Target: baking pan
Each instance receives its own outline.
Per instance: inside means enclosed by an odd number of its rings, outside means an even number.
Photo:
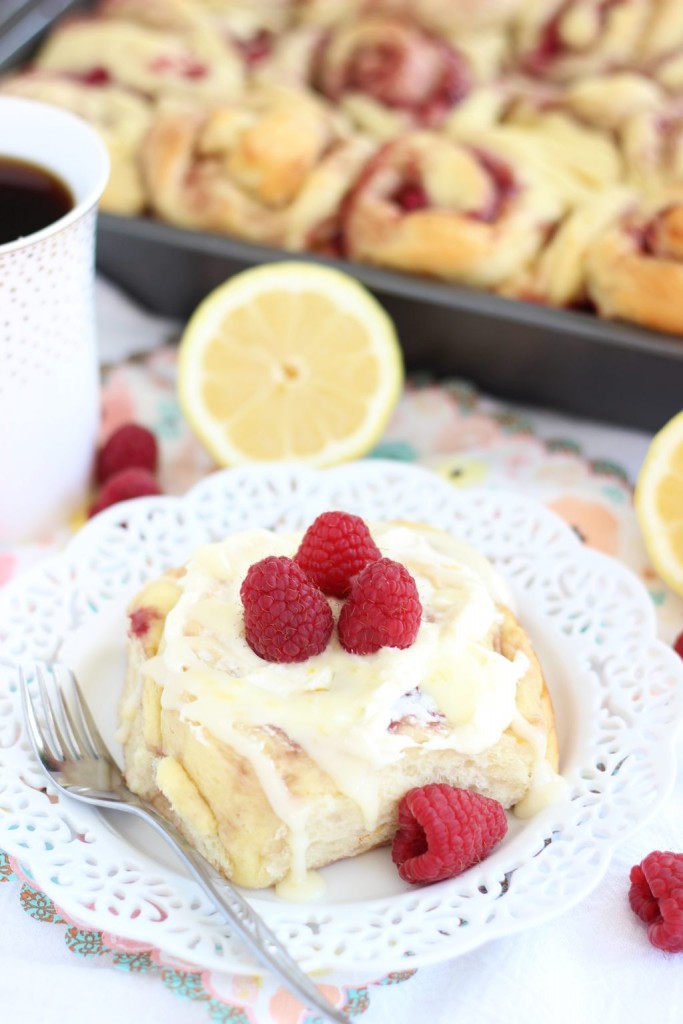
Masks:
[[[185,320],[209,290],[237,271],[268,260],[309,259],[342,267],[370,288],[378,296],[396,322],[408,369],[467,378],[492,395],[652,431],[683,407],[683,339],[600,320],[588,314],[532,305],[468,289],[336,260],[291,254],[229,238],[183,230],[148,218],[124,218],[102,213],[99,218],[97,258],[98,270],[151,310]],[[89,6],[75,0],[0,0],[0,72],[22,65],[53,23],[62,15]]]

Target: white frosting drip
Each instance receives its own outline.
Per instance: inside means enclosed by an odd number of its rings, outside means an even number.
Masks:
[[[369,830],[375,825],[378,809],[377,769],[400,760],[403,750],[416,741],[390,728],[391,723],[411,713],[419,723],[444,715],[452,728],[447,736],[435,729],[423,746],[431,749],[448,748],[475,755],[493,745],[518,716],[515,705],[516,686],[529,664],[521,653],[512,662],[490,648],[489,637],[502,620],[498,604],[510,604],[510,596],[492,566],[474,549],[449,539],[446,548],[439,534],[391,524],[374,524],[371,529],[382,554],[406,565],[416,582],[424,613],[415,644],[406,650],[384,648],[372,655],[351,655],[342,649],[335,632],[325,652],[298,664],[273,664],[258,657],[245,641],[239,589],[249,567],[267,555],[294,555],[302,536],[257,530],[236,535],[197,550],[179,584],[183,594],[167,616],[160,652],[145,663],[144,670],[162,689],[162,708],[178,710],[181,718],[233,747],[251,762],[271,806],[290,830],[293,878],[305,878],[307,808],[284,785],[252,727],[278,726],[330,776],[339,790],[357,802]],[[331,601],[336,619],[340,602]],[[545,747],[542,743],[537,754],[542,761]]]

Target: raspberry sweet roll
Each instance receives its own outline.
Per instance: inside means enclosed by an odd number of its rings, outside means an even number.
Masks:
[[[554,168],[574,179],[580,188],[591,190],[616,184],[622,178],[623,170],[621,153],[612,132],[599,125],[589,123],[575,112],[556,90],[532,88],[510,92],[506,105],[498,111],[498,125],[505,128],[506,132],[526,140],[528,147],[528,158],[538,164],[541,172],[552,177]],[[477,140],[477,125],[471,130],[463,118],[454,117],[446,127],[446,132],[456,138]],[[484,137],[495,137],[496,133],[490,130]]]
[[[101,209],[120,215],[134,215],[143,211],[147,205],[147,197],[144,185],[140,160],[141,146],[153,119],[153,104],[141,95],[112,84],[94,87],[77,80],[40,70],[27,70],[0,81],[0,93],[46,102],[62,107],[81,117],[97,130],[105,143],[110,157],[110,175],[100,202]]]
[[[335,236],[339,203],[373,149],[369,141],[348,133],[345,120],[324,101],[306,92],[282,86],[261,86],[250,90],[241,103],[206,108],[169,102],[162,104],[144,145],[143,166],[155,213],[178,226],[229,234],[256,241],[301,249],[315,236],[321,244],[325,232]]]
[[[288,30],[296,7],[295,0],[189,0],[104,0],[96,9],[101,16],[121,19],[176,32],[201,29],[213,33],[235,45],[249,68],[267,56],[276,39]]]
[[[662,331],[683,335],[683,204],[674,198],[654,204],[635,204],[622,213],[592,245],[587,255],[587,274],[588,292],[599,314],[608,318],[625,320]]]
[[[258,888],[274,885],[301,898],[312,870],[391,841],[397,827],[399,801],[413,788],[442,782],[492,799],[528,817],[562,794],[555,722],[550,696],[531,641],[510,609],[508,591],[489,563],[474,550],[442,532],[399,524],[371,524],[372,536],[382,556],[357,574],[347,598],[324,598],[297,562],[302,535],[251,530],[199,549],[184,568],[148,585],[131,603],[127,677],[119,708],[128,784],[175,821],[191,842],[221,871],[241,885]],[[315,599],[287,600],[275,570],[287,563],[287,585],[316,591]],[[412,597],[398,615],[382,613],[398,586],[405,589],[410,578]],[[382,645],[360,650],[349,639],[380,629]],[[273,614],[289,617],[287,641],[263,620]],[[273,602],[260,603],[257,580],[268,575]],[[366,598],[354,607],[367,573],[378,575]],[[402,579],[382,577],[386,560]],[[306,616],[306,631],[297,631],[293,615]],[[317,604],[328,602],[327,615],[320,619]],[[310,656],[299,648],[314,640]],[[405,636],[403,614],[411,618]]]
[[[452,110],[470,91],[472,84],[472,70],[465,56],[444,40],[407,20],[383,16],[369,16],[331,30],[321,41],[313,69],[313,86],[333,102],[339,105],[365,130],[381,138],[388,138],[408,127],[438,128]]]
[[[412,132],[384,145],[369,162],[345,203],[343,230],[345,250],[351,259],[485,288],[499,286],[533,259],[546,235],[563,214],[564,198],[538,173],[525,153],[524,143],[511,136],[482,134],[480,144],[462,143],[431,132]]]
[[[514,61],[531,76],[562,81],[571,81],[596,72],[615,70],[631,66],[639,43],[648,24],[652,6],[650,0],[527,0],[514,24]]]
[[[597,190],[571,209],[541,247],[536,258],[529,267],[509,281],[501,291],[505,295],[536,304],[578,309],[585,309],[591,306],[587,277],[587,260],[590,249],[602,235],[624,211],[632,207],[635,201],[635,193],[623,185],[609,189]]]
[[[117,84],[154,99],[164,96],[175,96],[199,102],[222,102],[238,98],[243,87],[244,71],[243,61],[234,45],[202,27],[184,31],[163,30],[114,18],[84,17],[61,22],[49,37],[33,63],[41,69],[71,76],[92,85]]]

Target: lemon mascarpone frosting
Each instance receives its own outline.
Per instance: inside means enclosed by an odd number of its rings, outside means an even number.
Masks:
[[[404,564],[416,582],[423,613],[416,641],[407,649],[386,647],[369,656],[344,651],[334,631],[326,651],[300,663],[278,664],[262,660],[245,641],[240,588],[249,567],[268,555],[295,555],[303,534],[281,534],[263,530],[245,531],[200,548],[169,587],[174,588],[156,652],[141,661],[140,676],[158,686],[160,713],[175,712],[199,742],[219,741],[249,764],[274,812],[288,830],[289,882],[305,879],[311,806],[288,786],[286,777],[270,754],[264,735],[285,735],[289,745],[304,752],[331,781],[335,791],[348,797],[359,808],[364,828],[371,834],[380,816],[386,770],[399,765],[410,748],[436,752],[452,749],[472,761],[495,745],[506,731],[531,748],[528,789],[516,806],[522,816],[533,813],[561,793],[561,781],[547,757],[548,729],[538,720],[530,720],[521,713],[517,698],[518,685],[530,669],[529,656],[521,646],[509,658],[491,638],[497,636],[512,602],[508,589],[489,562],[472,547],[438,531],[409,525],[376,523],[369,526],[382,555]],[[139,708],[139,685],[128,685],[121,703],[121,735],[125,744]],[[343,602],[329,599],[336,619]],[[157,765],[157,785],[164,791],[163,774]],[[145,591],[133,606],[145,605]],[[146,600],[155,603],[152,590]]]

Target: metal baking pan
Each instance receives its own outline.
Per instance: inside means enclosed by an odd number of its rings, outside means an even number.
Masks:
[[[228,238],[180,229],[148,218],[125,218],[104,214],[99,217],[97,261],[98,269],[152,311],[185,319],[212,288],[240,269],[267,261],[298,258],[333,263],[354,275],[377,295],[396,322],[408,369],[467,378],[492,395],[653,431],[683,407],[683,339],[600,320],[588,314],[532,305],[468,289],[345,262],[292,254]],[[0,0],[0,72],[23,64],[51,26],[62,14],[89,6],[75,0]]]

